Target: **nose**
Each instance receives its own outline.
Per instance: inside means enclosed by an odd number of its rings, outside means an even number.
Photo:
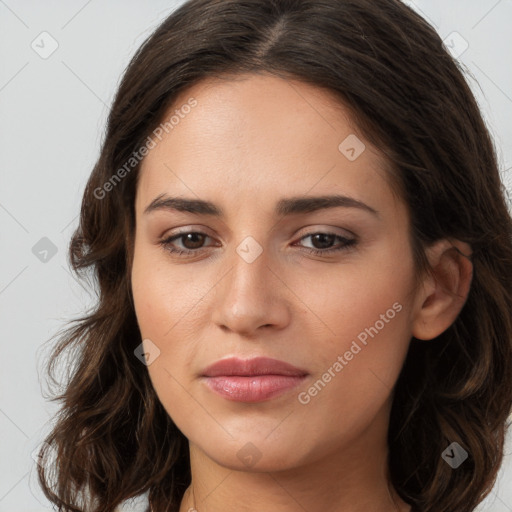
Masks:
[[[290,321],[291,306],[289,300],[291,295],[280,272],[279,264],[271,256],[269,251],[264,249],[254,260],[247,258],[244,252],[233,251],[233,255],[228,263],[229,269],[215,288],[213,320],[222,330],[238,334],[247,338],[253,338],[259,336],[264,328],[278,330],[285,328]]]

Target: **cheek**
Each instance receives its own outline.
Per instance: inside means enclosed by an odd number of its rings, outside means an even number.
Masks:
[[[328,354],[331,359],[333,350],[342,353],[350,349],[352,341],[357,340],[363,347],[365,342],[375,339],[374,345],[389,348],[388,345],[406,344],[410,338],[410,330],[408,310],[411,299],[412,281],[412,268],[407,260],[399,265],[386,265],[386,258],[380,258],[379,262],[368,262],[364,265],[347,268],[341,266],[323,280],[304,280],[293,288],[309,307],[309,325],[317,333],[317,342],[325,341],[325,350],[318,350],[318,343],[310,343],[315,349],[316,359],[322,359],[321,354]]]
[[[340,316],[338,323],[337,336],[319,346],[310,355],[310,360],[316,362],[311,378],[300,391],[297,400],[305,422],[313,424],[324,433],[327,450],[330,443],[350,443],[378,417],[382,419],[378,412],[391,404],[392,390],[402,368],[410,339],[406,308],[397,301],[384,301],[378,304],[367,304],[367,310],[356,318],[348,318],[345,323]]]
[[[308,296],[316,305],[325,328],[314,344],[307,343],[307,360],[314,361],[314,377],[303,390],[302,403],[308,402],[308,406],[320,414],[320,410],[338,413],[330,416],[327,420],[337,422],[341,415],[348,424],[361,426],[377,412],[389,397],[403,365],[411,337],[410,310],[410,294],[412,286],[412,261],[406,258],[397,266],[395,253],[382,251],[380,261],[344,273],[342,268],[336,279],[332,279],[330,287],[319,290],[310,286]]]
[[[143,340],[149,339],[157,348],[158,355],[147,368],[154,388],[165,409],[175,420],[193,413],[197,414],[191,402],[189,393],[184,390],[189,389],[195,368],[193,364],[197,355],[197,334],[202,327],[197,323],[204,317],[201,313],[203,305],[201,299],[207,292],[209,288],[200,286],[178,267],[173,269],[149,250],[135,251],[131,276],[133,298],[137,320]]]
[[[165,259],[155,247],[149,249],[142,247],[138,251],[136,247],[132,269],[132,290],[137,318],[143,336],[163,341],[172,336],[174,332],[185,326],[191,320],[183,321],[189,312],[194,308],[202,294],[206,293],[179,267],[166,264]]]

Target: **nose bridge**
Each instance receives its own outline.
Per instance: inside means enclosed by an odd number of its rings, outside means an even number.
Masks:
[[[271,274],[269,257],[270,249],[266,248],[252,236],[246,236],[238,245],[235,249],[232,259],[232,269],[230,273],[230,284],[229,289],[235,293],[235,298],[239,294],[247,294],[250,296],[245,298],[246,300],[253,296],[255,300],[268,293],[267,289],[269,284]]]
[[[243,239],[235,249],[229,261],[230,270],[221,282],[216,297],[214,320],[219,325],[223,325],[233,331],[249,333],[261,326],[276,325],[282,326],[288,317],[288,309],[281,295],[282,289],[279,285],[279,281],[274,275],[274,271],[270,260],[271,250],[265,247],[252,237],[248,236]]]

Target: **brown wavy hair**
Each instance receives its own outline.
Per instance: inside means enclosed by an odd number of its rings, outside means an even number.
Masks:
[[[99,296],[93,309],[63,330],[47,364],[48,382],[57,383],[53,372],[64,354],[71,353],[72,366],[61,391],[51,399],[63,403],[39,456],[46,461],[51,448],[57,456],[53,464],[41,464],[38,475],[45,495],[63,511],[111,512],[125,500],[147,493],[154,511],[177,511],[191,477],[187,439],[177,428],[157,398],[146,369],[133,354],[141,339],[134,309],[130,281],[135,223],[134,205],[139,163],[100,197],[99,190],[130,160],[161,121],[179,92],[207,77],[234,77],[242,73],[269,73],[285,79],[298,79],[330,91],[350,110],[362,134],[386,155],[392,180],[410,211],[412,248],[419,273],[429,271],[424,248],[443,237],[465,241],[472,247],[473,279],[466,303],[452,326],[431,342],[411,339],[409,352],[395,388],[388,436],[391,483],[403,499],[421,512],[470,512],[490,492],[501,464],[512,399],[512,225],[494,146],[460,64],[450,56],[437,33],[421,16],[398,0],[189,0],[174,11],[139,48],[125,72],[111,108],[101,152],[84,191],[79,224],[69,244],[70,264],[80,278],[92,277]],[[440,456],[454,440],[468,452],[469,458],[455,471]]]

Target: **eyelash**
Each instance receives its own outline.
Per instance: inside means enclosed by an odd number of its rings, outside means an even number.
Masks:
[[[357,240],[343,237],[335,233],[322,231],[320,232],[313,232],[303,236],[300,240],[317,235],[322,235],[333,236],[342,241],[342,246],[336,248],[322,249],[303,248],[308,253],[321,256],[339,252],[345,251],[357,244]],[[194,250],[185,250],[173,248],[171,244],[175,240],[177,240],[189,234],[195,234],[202,235],[208,238],[210,238],[206,233],[195,231],[187,231],[168,237],[158,242],[163,248],[163,249],[173,254],[180,256],[190,256],[200,252],[205,248],[201,248]]]

